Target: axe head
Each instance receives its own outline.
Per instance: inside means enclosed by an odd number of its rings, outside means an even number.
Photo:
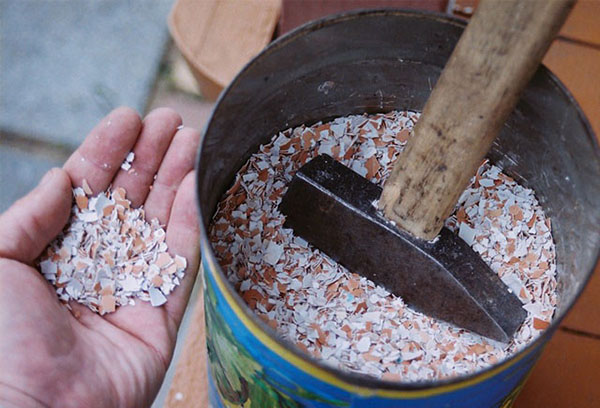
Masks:
[[[280,210],[286,217],[285,227],[291,228],[300,236],[351,271],[366,277],[402,298],[411,307],[420,312],[501,342],[508,342],[528,315],[519,300],[471,247],[445,227],[434,242],[423,241],[399,229],[383,217],[375,205],[383,189],[326,155],[320,155],[303,166],[293,178],[279,206]]]

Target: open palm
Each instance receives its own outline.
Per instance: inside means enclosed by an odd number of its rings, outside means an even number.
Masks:
[[[142,121],[132,109],[119,108],[103,119],[61,169],[51,169],[36,189],[15,204],[0,217],[0,406],[123,407],[149,406],[158,391],[172,356],[177,332],[198,269],[199,251],[193,165],[199,139],[198,131],[186,128],[180,129],[181,118],[171,110],[159,109],[152,112]],[[116,312],[102,317],[71,301],[71,310],[59,302],[53,288],[36,269],[35,261],[50,241],[60,233],[68,219],[72,203],[71,186],[80,186],[85,178],[96,195],[110,185],[124,187],[134,206],[144,205],[147,219],[157,218],[166,228],[169,252],[186,257],[188,262],[185,278],[169,297],[165,305],[154,308],[149,303],[137,300],[135,306],[119,307]],[[127,172],[119,168],[128,151],[134,151],[133,171]]]

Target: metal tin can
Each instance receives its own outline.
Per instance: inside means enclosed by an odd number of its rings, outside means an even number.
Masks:
[[[206,230],[219,199],[232,182],[235,174],[257,148],[274,134],[288,128],[346,115],[404,110],[421,110],[465,26],[465,22],[444,15],[394,10],[376,10],[342,14],[308,24],[275,41],[245,67],[220,97],[205,132],[198,158],[197,192],[202,221],[202,258],[209,361],[210,402],[216,407],[503,407],[511,405],[543,348],[585,286],[598,259],[600,244],[600,214],[596,205],[600,194],[600,149],[589,124],[572,97],[560,82],[543,66],[538,70],[493,146],[488,158],[525,186],[533,188],[546,213],[551,219],[557,254],[559,304],[552,325],[530,345],[511,357],[479,372],[442,381],[390,382],[334,369],[297,350],[256,317],[228,282],[218,263],[208,240]]]

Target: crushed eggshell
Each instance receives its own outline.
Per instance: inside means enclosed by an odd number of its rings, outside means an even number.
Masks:
[[[106,191],[92,197],[88,183],[84,179],[83,186],[73,189],[74,201],[69,222],[61,234],[46,248],[39,261],[40,271],[48,281],[54,285],[59,299],[65,302],[74,300],[103,315],[115,311],[117,307],[135,303],[135,299],[150,301],[153,306],[159,306],[167,302],[167,297],[182,280],[188,261],[180,255],[170,256],[165,239],[165,232],[157,219],[146,222],[143,207],[132,209],[123,187]],[[133,152],[126,157],[133,161]]]
[[[134,160],[135,156],[134,152],[129,152],[122,163],[120,167],[122,168],[120,169],[126,170],[126,171],[131,169],[133,160]]]
[[[285,218],[277,208],[295,172],[305,163],[319,154],[326,153],[381,186],[411,135],[419,113],[395,111],[384,114],[347,116],[311,126],[301,126],[278,133],[258,150],[238,172],[232,186],[221,199],[209,230],[210,240],[221,265],[229,280],[247,304],[280,335],[307,353],[338,369],[396,381],[417,381],[442,379],[470,373],[500,362],[523,348],[540,334],[551,321],[557,301],[555,251],[549,221],[531,190],[521,186],[495,166],[484,162],[459,200],[452,216],[446,220],[446,225],[470,245],[522,301],[528,316],[510,343],[501,344],[412,310],[399,298],[365,278],[350,272],[283,226]]]

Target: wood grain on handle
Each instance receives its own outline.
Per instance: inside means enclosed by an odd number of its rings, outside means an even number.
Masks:
[[[461,194],[489,149],[498,132],[515,106],[522,90],[529,81],[555,36],[564,22],[575,0],[481,0],[475,14],[460,39],[437,83],[414,130],[414,134],[396,163],[383,191],[379,204],[386,216],[400,227],[418,237],[430,240],[438,234]]]

